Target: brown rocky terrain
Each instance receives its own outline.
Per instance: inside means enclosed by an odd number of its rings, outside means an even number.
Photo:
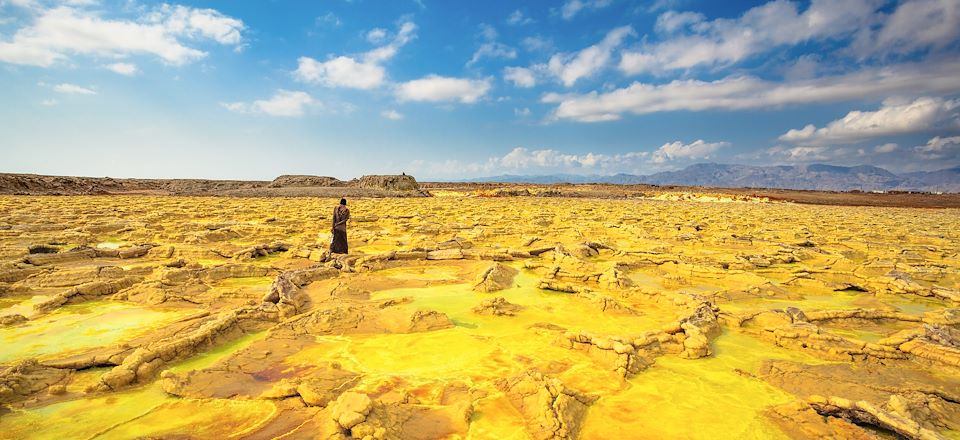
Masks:
[[[614,198],[653,198],[683,200],[694,200],[706,197],[716,199],[778,201],[822,205],[936,208],[960,208],[960,193],[941,194],[893,191],[882,193],[855,191],[844,192],[758,188],[717,188],[624,184],[531,184],[440,182],[419,182],[411,175],[373,175],[347,181],[325,176],[295,175],[282,175],[271,181],[245,181],[186,179],[119,179],[113,178],[48,176],[25,174],[0,174],[0,194],[19,195],[99,195],[122,194],[228,196],[251,197],[414,197],[436,195],[454,195],[488,197],[565,197],[605,199]]]
[[[412,176],[366,176],[348,181],[342,181],[332,177],[300,175],[282,175],[271,181],[210,180],[204,179],[150,179],[95,177],[79,177],[0,173],[0,194],[29,195],[97,195],[120,194],[181,195],[276,196],[310,196],[331,197],[346,196],[357,197],[361,196],[374,197],[419,195],[419,185]]]

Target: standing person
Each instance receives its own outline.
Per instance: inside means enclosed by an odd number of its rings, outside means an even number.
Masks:
[[[333,212],[332,231],[333,236],[330,247],[331,253],[344,254],[348,254],[348,248],[346,226],[350,216],[350,212],[346,205],[347,204],[345,198],[342,198],[338,206],[335,207]]]

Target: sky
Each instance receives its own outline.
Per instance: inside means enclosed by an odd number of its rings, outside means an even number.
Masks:
[[[583,0],[528,1],[370,0],[233,0],[162,3],[137,0],[0,0],[0,172],[117,177],[271,179],[282,174],[328,175],[346,179],[368,174],[412,174],[420,180],[452,180],[506,174],[644,174],[679,169],[694,163],[875,165],[900,173],[960,166],[960,0],[815,0],[811,1]]]

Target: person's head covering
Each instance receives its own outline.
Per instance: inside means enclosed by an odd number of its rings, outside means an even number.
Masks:
[[[341,198],[340,202],[339,203],[340,205],[344,205],[344,207],[347,203],[345,198]]]

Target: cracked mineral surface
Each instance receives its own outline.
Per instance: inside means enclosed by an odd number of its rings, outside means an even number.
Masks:
[[[319,438],[332,439],[891,438],[931,439],[960,438],[960,220],[959,210],[804,205],[721,195],[633,198],[545,197],[510,190],[477,192],[435,191],[434,197],[350,199],[349,256],[328,253],[331,199],[150,196],[4,196],[0,204],[0,438]]]

